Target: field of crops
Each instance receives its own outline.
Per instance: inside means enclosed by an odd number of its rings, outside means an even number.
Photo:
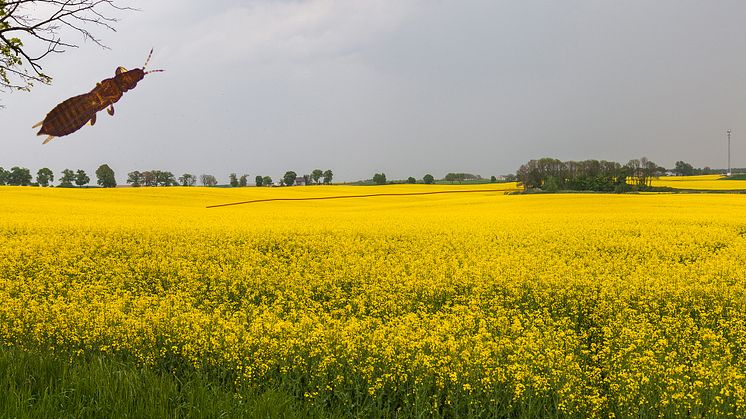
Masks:
[[[660,187],[662,186],[680,189],[721,191],[732,190],[746,190],[746,180],[736,180],[726,179],[721,175],[700,175],[698,176],[671,176],[656,178],[652,180],[652,186]]]
[[[241,385],[282,388],[309,403],[335,407],[350,415],[364,414],[371,407],[404,414],[629,416],[746,415],[746,205],[745,196],[714,194],[611,195],[589,194],[508,195],[501,191],[409,196],[388,196],[318,201],[281,201],[208,209],[204,206],[242,200],[495,188],[501,185],[460,186],[393,185],[384,187],[204,188],[139,188],[104,190],[0,188],[0,344],[17,348],[48,348],[67,353],[116,353],[147,365],[222,371]]]

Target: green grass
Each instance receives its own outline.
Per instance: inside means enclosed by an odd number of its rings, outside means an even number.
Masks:
[[[287,417],[332,417],[337,415],[318,407],[305,404],[289,394],[272,390],[259,391],[238,389],[202,372],[181,370],[176,374],[157,368],[147,368],[111,355],[98,354],[72,358],[43,351],[27,351],[15,348],[0,348],[0,418],[40,418],[63,417],[107,418],[140,417],[156,418],[167,417],[181,418],[254,417],[268,418]]]
[[[98,353],[75,356],[54,353],[47,350],[31,350],[0,346],[0,418],[266,418],[327,418],[350,417],[370,418],[433,417],[433,413],[428,413],[432,400],[427,393],[411,405],[401,405],[399,400],[367,400],[362,396],[357,400],[327,400],[316,405],[304,401],[288,387],[273,387],[261,389],[241,389],[232,384],[229,374],[218,371],[209,372],[197,370],[178,362],[168,366],[144,367],[122,356]],[[445,417],[555,417],[560,416],[546,400],[540,398],[511,407],[498,403],[486,410],[473,411],[469,405],[451,409],[444,405],[441,413],[434,415]]]

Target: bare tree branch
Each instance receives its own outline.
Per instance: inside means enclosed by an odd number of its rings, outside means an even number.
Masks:
[[[118,18],[113,15],[118,12],[138,10],[131,7],[118,5],[119,1],[111,0],[0,0],[0,92],[18,90],[28,91],[36,83],[50,84],[52,78],[43,72],[42,60],[50,54],[65,52],[67,48],[77,48],[76,42],[67,40],[75,33],[103,48],[107,48],[95,33],[100,29],[114,31]]]

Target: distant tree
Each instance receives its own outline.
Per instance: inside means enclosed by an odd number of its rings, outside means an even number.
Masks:
[[[659,166],[645,157],[642,157],[639,161],[638,175],[637,178],[638,187],[650,187],[652,184],[652,178],[659,175],[660,171]]]
[[[410,176],[409,178],[408,176],[407,183],[412,184],[416,184],[417,182],[417,180],[413,177]]]
[[[76,175],[75,172],[69,169],[64,169],[62,172],[62,176],[60,179],[60,187],[73,187],[73,183],[76,179]]]
[[[6,185],[9,179],[9,172],[4,169],[5,168],[0,167],[0,186],[2,186]]]
[[[516,177],[520,185],[523,186],[524,190],[528,190],[534,188],[538,188],[543,182],[542,174],[539,170],[537,160],[532,160],[520,166],[516,173]]]
[[[244,174],[245,175],[240,176],[239,181],[239,187],[246,187],[248,184],[248,175]]]
[[[307,174],[302,176],[304,180],[304,183],[306,186],[311,185],[312,180],[311,175],[310,175]]]
[[[203,186],[209,187],[213,187],[217,185],[217,181],[216,178],[212,175],[207,174],[203,174],[200,176],[200,180]]]
[[[264,185],[264,181],[263,183],[264,178],[262,176],[258,175],[255,178],[255,185],[258,187],[260,187]]]
[[[628,172],[628,177],[632,178],[637,186],[645,186],[646,182],[644,175],[642,162],[638,159],[633,159],[628,161],[628,162],[625,166]]]
[[[194,186],[197,180],[195,176],[191,174],[187,173],[186,173],[179,177],[179,182],[182,186],[189,187]]]
[[[434,183],[434,179],[433,175],[429,174],[426,174],[423,178],[423,182],[426,184],[432,184]]]
[[[375,173],[372,179],[375,184],[380,185],[386,184],[386,182],[387,182],[385,173]]]
[[[238,181],[238,177],[236,173],[231,173],[229,176],[229,183],[231,187],[238,187],[239,183]]]
[[[462,182],[465,180],[471,180],[480,179],[481,176],[468,173],[449,173],[445,176],[444,180],[451,182],[451,183],[456,182]]]
[[[510,182],[514,182],[517,180],[516,175],[511,173],[512,174],[505,175],[504,177],[505,181]]]
[[[313,183],[319,184],[320,182],[320,180],[323,176],[323,171],[320,169],[314,169],[311,174],[311,179],[315,182]]]
[[[81,169],[77,170],[77,171],[75,175],[75,184],[81,187],[88,184],[90,182],[90,178],[89,177],[84,170]]]
[[[492,175],[490,178],[490,182],[492,183],[496,183],[497,181],[497,180],[496,176]]]
[[[142,172],[142,185],[145,186],[154,187],[152,186],[157,186],[157,171],[150,170],[148,171]]]
[[[638,188],[643,188],[648,187],[652,184],[653,178],[658,172],[658,165],[649,160],[646,156],[639,159],[633,159],[628,162],[626,166],[630,177],[634,179]]]
[[[673,171],[676,175],[683,176],[690,176],[694,175],[694,169],[692,165],[688,163],[681,161],[677,161],[675,164],[675,169],[674,167]]]
[[[7,184],[15,186],[28,186],[33,179],[29,169],[16,166],[11,168]]]
[[[296,172],[292,171],[287,171],[283,177],[283,183],[287,186],[293,186],[297,177],[297,176]]]
[[[162,176],[162,172],[161,171],[156,169],[157,170],[150,170],[145,172],[145,173],[149,173],[151,175],[146,175],[146,186],[150,186],[157,187],[160,185],[159,179],[160,180]]]
[[[165,187],[178,185],[175,176],[172,172],[168,171],[153,171],[155,176],[155,180],[156,186],[160,185]]]
[[[115,175],[114,171],[106,164],[101,164],[95,173],[97,178],[97,183],[101,186],[105,188],[112,188],[117,186]]]
[[[134,172],[129,172],[128,175],[126,183],[127,183],[134,187],[138,187],[142,185],[143,181],[143,175],[141,172],[137,171],[132,171]]]
[[[333,174],[332,170],[329,169],[323,172],[323,183],[326,184],[331,184],[333,178]]]
[[[264,186],[272,186],[273,182],[272,178],[269,176],[265,176],[262,178],[262,182]]]
[[[50,169],[45,167],[37,171],[37,175],[36,179],[38,184],[43,187],[48,187],[50,183],[54,181],[54,177],[53,173]]]

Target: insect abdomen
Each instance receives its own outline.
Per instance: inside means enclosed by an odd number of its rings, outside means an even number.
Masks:
[[[68,99],[59,104],[51,111],[47,114],[37,135],[45,134],[57,137],[65,136],[76,131],[86,124],[95,115],[97,105],[97,101],[88,92]]]

